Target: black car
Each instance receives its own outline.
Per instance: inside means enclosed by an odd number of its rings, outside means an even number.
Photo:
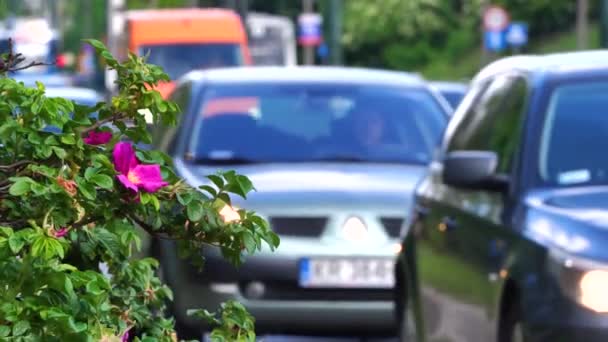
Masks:
[[[608,341],[608,156],[605,149],[608,136],[608,54],[603,51],[537,56],[512,57],[491,64],[477,75],[447,129],[430,173],[417,186],[412,213],[402,228],[403,248],[397,260],[396,307],[404,341]]]

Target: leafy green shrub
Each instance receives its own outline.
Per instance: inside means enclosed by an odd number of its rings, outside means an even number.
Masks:
[[[144,59],[132,55],[124,62],[116,61],[99,41],[89,41],[109,66],[117,71],[119,94],[106,103],[100,103],[90,109],[61,98],[46,98],[42,83],[36,88],[28,88],[10,78],[0,77],[0,272],[0,340],[24,341],[126,341],[129,335],[136,341],[175,341],[174,321],[165,317],[165,302],[172,297],[171,291],[154,275],[158,262],[149,258],[137,259],[132,255],[141,245],[137,230],[142,229],[156,238],[177,240],[182,253],[201,265],[200,249],[208,245],[217,246],[232,263],[239,264],[244,250],[252,254],[266,243],[273,249],[279,244],[278,238],[263,219],[252,212],[240,210],[240,220],[225,222],[217,210],[231,203],[229,193],[245,197],[254,187],[245,176],[230,172],[210,176],[211,185],[193,189],[172,173],[171,158],[159,152],[138,150],[133,144],[150,142],[144,115],[150,112],[157,123],[174,124],[179,109],[176,104],[165,101],[150,87],[169,78],[159,67],[147,64]],[[216,340],[254,341],[253,319],[240,304],[230,302],[216,315],[200,311],[193,312],[218,325],[213,334]],[[3,55],[0,70],[3,74],[19,68],[20,57],[11,53]],[[50,132],[49,126],[55,127],[60,133]],[[95,111],[98,118],[90,118]]]

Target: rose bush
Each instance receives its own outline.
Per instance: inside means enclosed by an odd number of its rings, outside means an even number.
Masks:
[[[209,176],[210,184],[195,190],[173,174],[170,157],[158,152],[137,149],[136,143],[150,143],[144,115],[151,112],[154,122],[174,125],[179,109],[175,103],[165,101],[150,87],[169,78],[159,67],[145,63],[145,59],[132,55],[124,62],[117,61],[99,41],[90,40],[91,44],[109,67],[116,70],[119,93],[106,103],[99,103],[94,108],[83,107],[62,98],[46,98],[43,84],[30,89],[8,77],[0,77],[0,284],[0,340],[22,341],[175,341],[174,323],[165,310],[166,302],[172,298],[171,292],[156,275],[157,261],[150,258],[134,258],[134,253],[141,245],[138,229],[156,238],[176,240],[182,256],[201,266],[203,262],[200,251],[207,246],[218,246],[226,258],[236,265],[241,262],[245,251],[252,253],[266,244],[275,249],[280,241],[264,220],[251,211],[239,210],[239,220],[223,220],[218,210],[230,203],[230,195],[246,196],[254,187],[246,177],[230,172]],[[219,341],[254,341],[253,319],[239,303],[228,302],[216,314],[197,309],[190,312],[217,325],[211,337]],[[10,52],[2,56],[0,70],[3,74],[19,68],[22,59]]]

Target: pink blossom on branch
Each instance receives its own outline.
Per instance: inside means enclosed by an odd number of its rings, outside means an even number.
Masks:
[[[108,143],[112,138],[112,133],[110,132],[100,131],[98,132],[94,131],[90,131],[86,137],[82,140],[87,144],[92,145],[100,145]]]
[[[119,142],[114,149],[113,154],[115,169],[119,172],[118,179],[126,188],[137,193],[141,190],[152,193],[169,184],[163,181],[160,169],[160,165],[156,164],[145,165],[140,163],[137,159],[131,144],[124,142]]]
[[[59,229],[60,230],[55,230],[53,235],[57,238],[60,238],[64,236],[69,232],[68,228],[64,228],[66,227]]]
[[[121,342],[128,342],[129,340],[129,334],[130,336],[129,331],[131,330],[128,330],[122,335]]]

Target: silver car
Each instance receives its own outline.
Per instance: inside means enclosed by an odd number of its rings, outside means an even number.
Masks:
[[[409,212],[413,189],[424,174],[446,124],[449,110],[420,77],[409,73],[338,67],[244,67],[192,72],[181,79],[171,97],[185,111],[177,128],[155,127],[154,135],[155,146],[174,156],[176,171],[193,186],[207,184],[205,176],[219,169],[233,169],[250,177],[257,189],[246,201],[234,202],[233,206],[255,210],[267,219],[281,238],[281,246],[273,253],[266,250],[250,258],[238,269],[231,266],[211,247],[201,251],[206,257],[205,271],[200,273],[176,256],[175,246],[166,241],[155,243],[155,253],[161,260],[163,277],[174,289],[174,313],[182,329],[205,329],[200,322],[186,317],[186,309],[200,307],[214,309],[223,301],[235,299],[243,303],[255,316],[257,329],[264,332],[320,334],[343,333],[391,333],[395,325],[393,313],[394,259],[400,250],[399,235],[405,213]],[[226,206],[223,211],[226,220],[231,219],[235,208]]]

